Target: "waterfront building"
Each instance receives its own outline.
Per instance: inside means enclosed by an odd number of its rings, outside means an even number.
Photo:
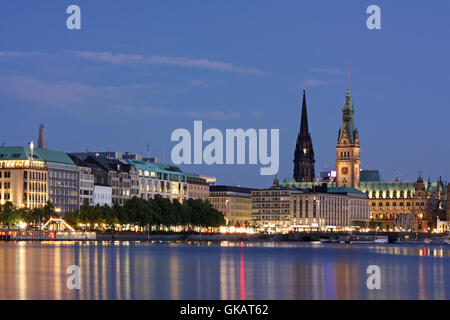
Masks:
[[[338,139],[336,147],[336,183],[337,187],[352,188],[358,188],[360,179],[360,144],[358,130],[354,124],[354,108],[351,100],[350,89],[350,82],[349,82],[344,106],[342,112],[342,124],[338,134]]]
[[[93,198],[93,206],[98,206],[96,205],[102,206],[106,205],[111,207],[112,205],[112,187],[110,186],[94,185]]]
[[[200,175],[192,173],[186,173],[186,178],[188,185],[188,198],[196,199],[209,200],[210,187],[206,179],[202,178]]]
[[[34,148],[33,143],[28,146],[6,146],[0,147],[0,162],[1,204],[11,201],[14,206],[32,208],[43,207],[49,199],[55,207],[55,211],[60,214],[76,211],[79,207],[79,172],[77,167],[68,155],[63,152],[39,148]]]
[[[137,171],[134,166],[122,160],[88,156],[82,161],[82,165],[90,167],[91,171],[94,175],[94,185],[104,186],[108,186],[112,188],[112,203],[117,203],[121,206],[127,200],[135,196],[139,197],[139,183]]]
[[[303,99],[301,117],[300,126],[300,130],[297,138],[296,147],[294,155],[294,169],[293,178],[298,182],[313,182],[315,179],[315,163],[313,146],[311,136],[309,132],[307,113],[306,100],[306,94],[304,89],[303,92]]]
[[[78,166],[79,172],[79,188],[80,202],[80,206],[85,203],[92,206],[94,203],[94,182],[95,178],[91,171],[91,168],[89,167],[82,166]]]
[[[185,172],[183,172],[176,166],[159,163],[127,159],[126,162],[137,170],[139,189],[139,197],[147,200],[153,198],[157,194],[165,198],[169,198],[171,200],[177,200],[181,203],[188,199],[188,184]]]
[[[366,194],[370,200],[371,219],[380,225],[380,229],[388,231],[402,231],[427,232],[437,228],[437,221],[439,216],[441,220],[446,219],[446,209],[448,210],[446,199],[448,199],[443,182],[440,180],[434,183],[429,180],[425,182],[420,174],[416,182],[406,182],[398,180],[394,181],[383,181],[378,170],[363,170],[361,173],[360,190]]]
[[[212,205],[224,215],[227,225],[231,226],[240,225],[250,225],[252,221],[252,210],[251,195],[252,189],[234,186],[219,185],[217,186],[210,186],[210,192],[209,199]]]
[[[294,187],[289,187],[288,183],[280,184],[276,181],[272,187],[264,190],[256,190],[252,191],[252,220],[255,227],[261,230],[277,232],[285,232],[291,230],[344,230],[353,226],[368,224],[370,217],[370,212],[368,200],[365,194],[356,189],[339,187],[329,188],[326,183],[319,185],[315,185],[310,189],[302,189]]]

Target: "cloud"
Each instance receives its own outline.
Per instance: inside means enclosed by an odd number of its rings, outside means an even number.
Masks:
[[[214,61],[207,59],[195,59],[183,57],[153,56],[148,56],[133,54],[128,54],[104,52],[82,51],[63,51],[66,53],[75,57],[88,60],[114,64],[130,64],[153,65],[162,65],[176,67],[185,67],[205,69],[228,72],[255,75],[261,75],[262,71],[252,68],[236,66],[230,63],[218,61]]]
[[[204,82],[197,80],[193,80],[189,81],[189,83],[190,86],[199,87],[208,87],[208,84]]]
[[[70,110],[74,107],[87,101],[97,102],[106,97],[107,93],[85,85],[78,83],[70,82],[50,83],[27,76],[12,76],[8,77],[0,77],[0,93],[7,96],[42,107],[53,107],[66,110]],[[111,91],[107,89],[105,91]]]
[[[347,73],[347,71],[334,68],[320,68],[312,67],[308,70],[315,72],[326,74],[337,75],[343,75]]]
[[[157,86],[156,84],[135,84],[120,86],[90,86],[82,83],[72,82],[59,82],[55,83],[47,82],[28,76],[9,76],[11,77],[0,76],[0,94],[26,103],[41,108],[55,108],[74,114],[87,115],[95,111],[111,113],[124,113],[132,115],[138,115],[177,116],[203,119],[228,120],[239,118],[239,113],[233,111],[225,112],[221,110],[200,110],[180,111],[186,108],[180,109],[166,107],[143,105],[139,103],[134,104],[130,104],[130,101],[136,101],[140,94],[148,93],[148,89]]]
[[[209,111],[188,111],[184,114],[189,117],[202,120],[202,119],[223,120],[231,120],[238,119],[240,116],[238,112],[230,111],[232,112],[226,112],[219,110],[211,110]]]
[[[308,88],[313,87],[322,86],[330,84],[330,82],[322,80],[314,79],[308,79],[304,80],[298,84],[298,87],[303,88]]]
[[[48,54],[47,53],[31,51],[27,52],[19,51],[0,51],[0,58],[10,58],[27,57],[40,56],[38,57],[48,56]]]

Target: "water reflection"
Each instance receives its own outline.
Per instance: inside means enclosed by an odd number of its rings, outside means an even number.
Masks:
[[[254,243],[238,242],[204,243],[197,242],[183,243],[116,242],[0,242],[0,299],[231,299],[235,300],[258,299],[448,299],[450,295],[450,284],[444,280],[448,277],[450,249],[444,246],[404,245],[323,245],[319,243]],[[367,268],[371,264],[380,265],[382,289],[371,291],[366,288]],[[68,275],[66,271],[69,265],[80,265],[81,290],[69,290],[66,285]]]

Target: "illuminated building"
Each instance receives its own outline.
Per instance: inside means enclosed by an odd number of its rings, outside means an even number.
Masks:
[[[420,174],[416,182],[390,181],[383,181],[377,170],[362,170],[361,175],[360,190],[366,194],[370,200],[370,204],[371,218],[380,225],[380,229],[388,231],[400,231],[427,232],[437,227],[437,221],[438,217],[445,218],[446,196],[444,184],[440,181],[433,183],[430,181],[424,182]]]
[[[204,179],[205,179],[207,183],[211,186],[216,184],[216,177],[211,177],[204,175],[200,174],[199,176]]]
[[[273,186],[268,189],[252,191],[252,220],[255,227],[262,230],[278,232],[293,230],[340,230],[354,226],[356,221],[368,224],[370,216],[369,205],[368,200],[364,193],[356,189],[346,188],[328,188],[326,183],[315,186],[311,189],[301,189],[294,187],[288,187],[289,183],[279,184],[276,180]]]
[[[177,200],[182,204],[188,197],[188,185],[185,173],[175,166],[159,163],[128,159],[126,162],[137,169],[139,186],[139,197],[147,200],[153,198],[157,194],[165,198],[169,198],[171,200]]]
[[[86,159],[77,161],[78,165],[91,168],[91,172],[94,176],[94,188],[95,190],[95,185],[112,187],[112,203],[117,203],[121,205],[127,200],[135,196],[139,197],[139,184],[137,172],[134,166],[122,160],[88,156]],[[76,156],[71,153],[72,158]]]
[[[0,147],[0,161],[1,205],[9,201],[18,207],[26,207],[30,208],[43,207],[49,199],[54,205],[56,212],[61,214],[78,210],[79,206],[79,177],[78,170],[74,162],[63,152],[37,148],[33,148],[31,143],[31,147],[15,146]]]
[[[252,210],[251,195],[252,189],[233,186],[218,185],[220,186],[211,186],[209,198],[212,205],[224,215],[227,225],[232,226],[238,225],[251,224],[252,214]]]
[[[91,168],[89,167],[78,166],[79,172],[79,189],[80,201],[80,205],[86,203],[90,205],[94,205],[94,180],[95,178],[91,171]]]
[[[208,184],[206,179],[202,178],[200,175],[191,173],[186,173],[185,172],[188,185],[188,198],[196,199],[209,200],[210,185]]]

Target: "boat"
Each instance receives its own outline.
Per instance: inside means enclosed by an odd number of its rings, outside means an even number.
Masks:
[[[331,243],[331,239],[328,237],[322,237],[318,240],[322,243]]]
[[[387,244],[388,242],[388,238],[387,236],[383,236],[363,235],[355,235],[350,238],[350,243],[353,244]]]

